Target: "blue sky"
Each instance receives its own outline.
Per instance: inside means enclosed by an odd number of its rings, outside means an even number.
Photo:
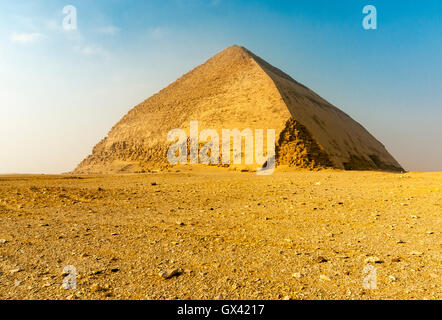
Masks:
[[[226,47],[235,44],[243,45],[272,64],[280,68],[362,123],[374,136],[378,138],[407,170],[442,171],[442,0],[413,1],[305,0],[280,1],[190,0],[139,1],[131,0],[14,1],[0,2],[0,149],[0,173],[57,173],[71,170],[90,152],[92,148],[128,110]],[[362,8],[369,4],[377,6],[378,30],[362,29]],[[63,9],[67,5],[75,5],[78,17],[78,30],[70,31],[62,29]]]

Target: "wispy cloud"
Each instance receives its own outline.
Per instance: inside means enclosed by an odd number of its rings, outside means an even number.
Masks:
[[[103,34],[112,35],[116,35],[120,30],[121,29],[115,26],[110,25],[99,29],[98,31]]]
[[[15,32],[11,34],[10,40],[12,43],[21,44],[27,44],[36,42],[44,38],[44,35],[40,33],[19,33]]]
[[[76,51],[77,51],[83,55],[88,56],[99,56],[108,59],[110,58],[111,54],[106,50],[99,45],[91,44],[92,45],[79,46],[75,47]]]

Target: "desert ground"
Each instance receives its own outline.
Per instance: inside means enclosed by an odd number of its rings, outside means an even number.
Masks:
[[[334,170],[285,172],[282,168],[270,176],[259,176],[252,172],[237,172],[216,168],[183,167],[156,173],[94,176],[82,175],[22,175],[0,176],[0,299],[442,299],[441,263],[442,173],[410,173],[352,172]],[[77,289],[62,289],[64,266],[74,266],[77,271]],[[364,289],[365,268],[368,264],[376,268],[376,289]]]

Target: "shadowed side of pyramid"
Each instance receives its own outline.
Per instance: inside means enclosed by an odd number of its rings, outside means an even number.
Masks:
[[[167,135],[170,130],[178,128],[184,130],[190,136],[190,121],[198,121],[200,130],[210,128],[220,133],[224,129],[276,129],[276,163],[312,169],[326,167],[347,169],[394,170],[403,170],[400,166],[379,142],[354,120],[281,71],[275,68],[243,47],[233,46],[221,52],[183,76],[167,87],[132,109],[112,128],[107,137],[95,146],[92,153],[76,168],[75,173],[98,173],[131,172],[168,167],[167,151],[171,143],[167,141]]]
[[[274,67],[262,59],[249,52],[263,69],[272,79],[293,118],[305,127],[314,139],[322,148],[336,167],[348,170],[370,170],[403,171],[401,166],[389,153],[384,146],[376,139],[361,125],[345,113],[328,102],[315,93],[280,70]]]

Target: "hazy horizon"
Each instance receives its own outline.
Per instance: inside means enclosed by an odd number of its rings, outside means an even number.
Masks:
[[[119,1],[75,1],[71,2],[53,1],[17,1],[0,4],[0,147],[0,174],[47,173],[61,173],[71,171],[92,151],[92,147],[107,135],[108,131],[132,108],[225,48],[235,44],[243,46],[303,84],[349,115],[375,136],[407,171],[442,171],[442,60],[441,18],[442,2],[434,0],[421,4],[408,0],[398,4],[387,1],[272,1],[176,0],[154,3]],[[376,5],[378,13],[378,30],[363,30],[361,23],[363,18],[362,9],[367,4]],[[64,7],[70,4],[77,8],[78,30],[63,30]]]

